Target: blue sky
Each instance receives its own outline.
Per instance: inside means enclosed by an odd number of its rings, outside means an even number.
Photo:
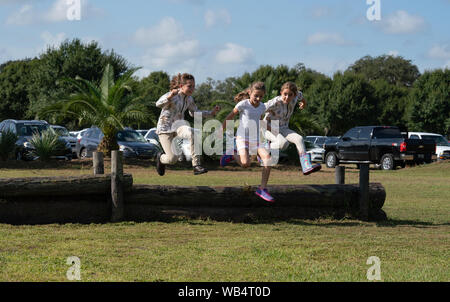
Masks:
[[[275,66],[282,64],[292,67],[300,62],[313,69],[331,76],[338,70],[344,70],[358,59],[366,55],[376,56],[386,54],[402,56],[418,66],[420,71],[438,68],[450,68],[450,0],[413,1],[401,0],[321,0],[314,1],[292,0],[134,0],[125,1],[104,0],[0,0],[0,63],[9,60],[37,56],[49,46],[56,46],[65,39],[79,38],[84,41],[97,40],[104,50],[113,49],[134,65],[142,68],[137,74],[142,77],[152,71],[163,70],[172,75],[179,72],[193,73],[199,83],[210,77],[219,81],[231,76],[239,76],[246,71],[251,72],[261,65],[269,64]],[[69,20],[66,13],[74,6],[67,1],[74,3],[80,1],[80,20]],[[380,20],[369,21],[366,13],[376,2],[380,3]]]

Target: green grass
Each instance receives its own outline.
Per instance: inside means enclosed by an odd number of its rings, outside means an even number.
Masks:
[[[67,281],[66,272],[70,266],[66,264],[67,257],[76,256],[81,259],[81,281],[360,281],[367,282],[366,273],[370,266],[366,264],[367,258],[374,255],[381,259],[381,281],[450,281],[450,162],[390,171],[370,171],[370,182],[381,182],[386,187],[387,197],[384,208],[390,220],[380,223],[362,222],[354,220],[292,220],[283,222],[237,223],[220,222],[209,220],[175,220],[171,222],[156,222],[137,223],[131,222],[83,225],[79,224],[22,226],[0,225],[0,281]],[[164,177],[158,176],[153,167],[131,164],[125,166],[125,172],[133,174],[135,183],[190,185],[233,185],[256,184],[260,182],[260,169],[256,167],[249,171],[211,168],[208,174],[193,177],[191,169],[167,170]],[[85,162],[75,162],[64,167],[12,167],[0,168],[0,178],[15,177],[91,174],[91,166]],[[334,182],[334,171],[326,168],[315,174],[303,177],[297,169],[273,169],[269,184],[325,184]],[[358,183],[358,170],[349,165],[346,172],[346,183]]]

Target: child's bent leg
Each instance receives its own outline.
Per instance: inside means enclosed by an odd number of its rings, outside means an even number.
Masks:
[[[201,157],[199,153],[198,155],[195,149],[194,130],[194,129],[188,126],[182,126],[177,129],[177,136],[184,139],[188,139],[190,142],[190,148],[191,152],[192,164],[193,167],[201,165]]]
[[[306,153],[306,148],[302,136],[292,130],[288,129],[284,130],[284,134],[286,134],[286,139],[291,142],[295,144],[297,148],[299,154],[299,158],[303,173],[305,175],[318,171],[321,169],[321,165],[317,164],[313,165],[311,162],[310,156]]]
[[[270,141],[270,148],[273,149],[278,149],[282,151],[286,149],[288,147],[289,143],[289,141],[280,133],[277,135],[275,135],[271,132],[267,130],[266,131],[264,134],[265,134],[265,138],[269,141]]]
[[[263,164],[262,177],[261,184],[261,188],[264,189],[267,187],[268,180],[270,175],[271,168],[270,164],[271,160],[270,155],[266,149],[262,148],[258,148],[258,155],[259,155],[261,159]]]
[[[165,154],[162,154],[160,158],[161,163],[165,165],[169,165],[174,164],[177,162],[177,156],[173,153],[172,148],[172,142],[175,136],[175,134],[170,133],[168,134],[161,134],[157,135],[159,136],[160,143],[163,149]]]
[[[256,190],[255,194],[260,197],[266,201],[271,202],[275,202],[274,198],[270,195],[267,189],[267,185],[270,174],[271,169],[270,164],[270,156],[267,150],[263,148],[258,148],[258,154],[260,157],[263,163],[262,177],[261,186]]]

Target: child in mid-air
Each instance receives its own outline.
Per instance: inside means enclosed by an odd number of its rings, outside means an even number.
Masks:
[[[290,143],[295,143],[298,152],[303,173],[305,175],[321,170],[321,165],[319,164],[312,165],[310,157],[306,152],[304,141],[302,136],[289,128],[289,121],[297,103],[298,103],[301,110],[306,106],[306,101],[294,82],[286,82],[281,89],[281,95],[265,103],[266,109],[266,113],[264,118],[268,123],[272,120],[279,120],[279,130],[277,133],[274,129],[265,131],[265,136],[267,140],[271,141],[271,148],[273,149],[278,148],[280,151],[286,149]]]
[[[181,123],[184,119],[185,112],[187,109],[192,117],[198,110],[192,95],[195,89],[195,78],[191,75],[186,73],[179,74],[172,79],[170,87],[171,91],[163,95],[156,103],[157,107],[162,109],[157,125],[157,132],[164,153],[158,153],[156,161],[156,168],[159,175],[165,175],[165,165],[176,163],[178,158],[172,149],[172,143],[175,137],[178,137],[190,140],[193,170],[195,175],[207,173],[207,169],[201,166],[201,159],[200,155],[196,153],[194,146],[194,129]],[[215,116],[221,107],[217,106],[211,111],[200,111],[204,117],[208,117]]]
[[[239,126],[236,135],[236,142],[237,154],[233,155],[227,154],[223,155],[220,160],[220,164],[222,167],[229,163],[231,160],[235,159],[239,165],[245,168],[250,167],[250,155],[259,155],[263,166],[261,186],[255,191],[256,195],[269,202],[274,202],[274,198],[269,193],[266,187],[267,185],[271,169],[270,164],[270,154],[264,147],[262,143],[260,145],[260,120],[266,109],[265,105],[261,102],[265,94],[265,86],[263,82],[256,82],[251,85],[250,88],[238,94],[235,98],[237,104],[232,111],[226,118],[222,125],[222,129],[226,129],[226,120],[233,120],[239,112]]]

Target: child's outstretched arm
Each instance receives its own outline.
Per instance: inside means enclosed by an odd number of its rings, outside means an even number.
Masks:
[[[226,124],[227,120],[234,120],[234,117],[239,113],[238,109],[234,108],[226,117],[223,123],[222,124],[222,129],[226,130]]]

